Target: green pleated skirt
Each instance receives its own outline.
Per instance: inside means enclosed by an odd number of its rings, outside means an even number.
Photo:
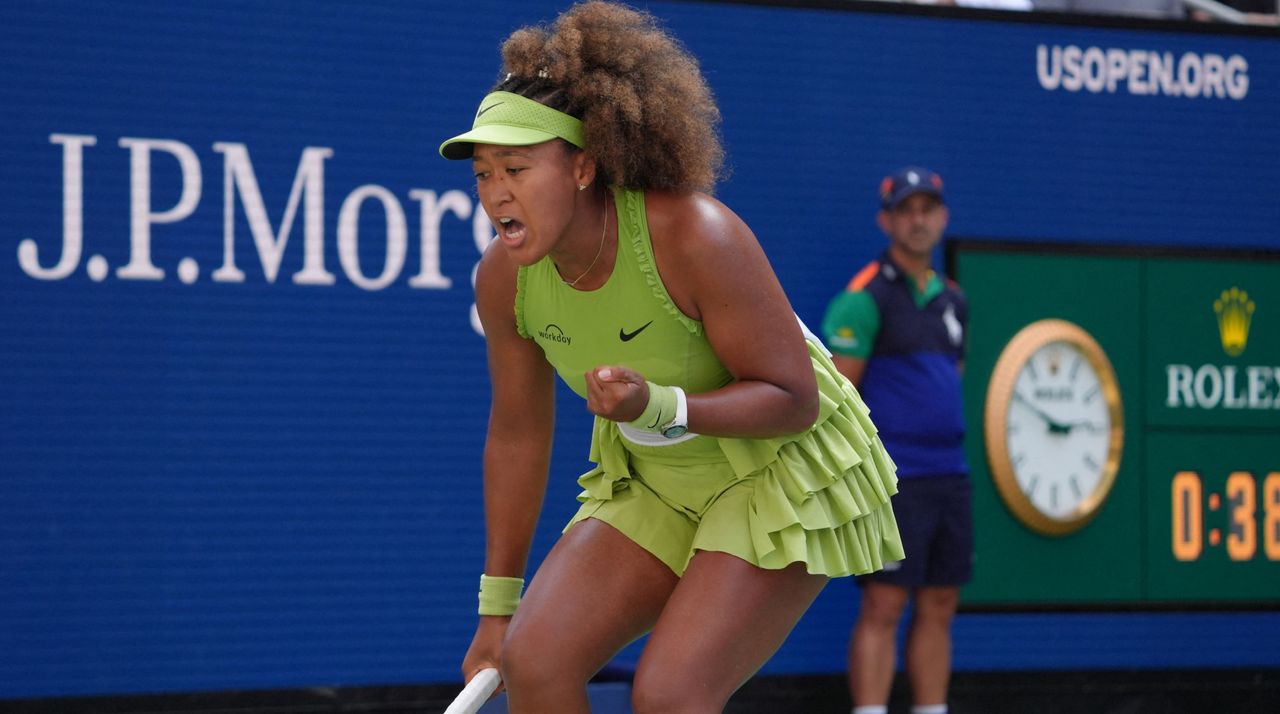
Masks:
[[[835,577],[873,572],[905,556],[889,498],[897,491],[895,469],[856,390],[836,369],[822,349],[810,342],[808,347],[817,378],[821,403],[816,425],[802,433],[771,439],[739,439],[702,436],[672,445],[644,446],[625,439],[615,422],[596,418],[589,458],[597,465],[579,478],[581,507],[564,530],[589,517],[609,523],[681,575],[697,550],[727,552],[765,569],[778,569],[803,561],[809,573]]]

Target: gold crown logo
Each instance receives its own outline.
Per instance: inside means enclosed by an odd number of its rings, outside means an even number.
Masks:
[[[1214,304],[1222,346],[1227,354],[1234,357],[1240,355],[1246,348],[1251,319],[1256,307],[1255,303],[1249,299],[1248,294],[1237,287],[1233,287],[1228,290],[1224,290]]]

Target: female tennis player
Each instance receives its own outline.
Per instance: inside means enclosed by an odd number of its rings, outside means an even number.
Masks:
[[[471,130],[443,142],[442,156],[472,162],[480,202],[498,232],[477,268],[477,306],[487,340],[493,399],[483,461],[487,541],[478,630],[462,664],[466,678],[489,666],[500,668],[513,714],[588,712],[586,682],[624,646],[651,631],[635,673],[632,708],[638,713],[720,712],[733,692],[767,661],[830,578],[873,571],[903,555],[889,498],[897,490],[894,469],[856,392],[799,322],[751,229],[711,194],[722,164],[718,110],[695,59],[648,14],[608,2],[586,2],[563,13],[552,26],[520,28],[503,44],[504,77],[478,105]],[[579,478],[581,506],[520,598],[529,550],[547,482],[556,373],[595,413],[590,459],[596,466]]]

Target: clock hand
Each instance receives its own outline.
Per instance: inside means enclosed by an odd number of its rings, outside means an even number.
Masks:
[[[1076,427],[1080,427],[1092,432],[1103,432],[1108,431],[1106,427],[1098,425],[1088,421],[1080,421],[1065,425],[1064,426],[1069,430]]]
[[[1044,420],[1048,427],[1049,433],[1069,434],[1073,425],[1063,424],[1055,420],[1042,410],[1024,397],[1018,392],[1015,389],[1013,393],[1014,399],[1021,402]]]

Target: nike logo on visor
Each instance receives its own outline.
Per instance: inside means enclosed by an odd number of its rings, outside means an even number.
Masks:
[[[627,332],[621,327],[619,331],[619,339],[624,342],[629,341],[634,338],[650,325],[652,324],[652,320],[632,332]]]
[[[499,102],[483,108],[478,111],[476,115],[476,120],[482,115],[492,109],[505,103],[506,102]]]

